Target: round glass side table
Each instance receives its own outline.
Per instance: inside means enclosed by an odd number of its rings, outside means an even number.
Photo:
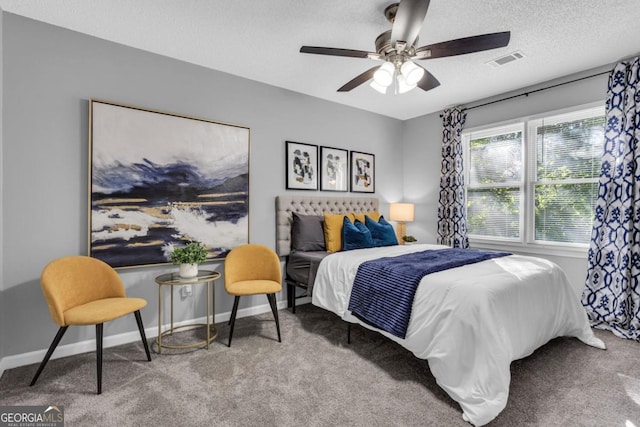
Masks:
[[[156,341],[158,348],[158,354],[161,354],[162,348],[175,349],[181,349],[205,346],[209,350],[209,344],[217,337],[218,333],[215,323],[215,282],[220,276],[220,272],[205,270],[198,270],[197,276],[190,278],[183,278],[177,272],[173,273],[166,273],[156,277],[155,281],[158,285],[158,335]],[[187,285],[192,286],[199,284],[205,284],[206,290],[206,323],[195,323],[174,327],[173,313],[174,303],[174,286],[182,286]],[[197,327],[199,326],[206,327],[206,339],[202,341],[178,345],[163,344],[162,338],[173,334],[173,332],[180,329]],[[162,290],[164,286],[170,286],[170,328],[162,332]]]

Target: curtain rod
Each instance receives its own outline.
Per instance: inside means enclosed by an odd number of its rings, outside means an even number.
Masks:
[[[527,97],[531,94],[561,86],[572,83],[610,73],[609,71],[602,72],[587,76],[564,82],[530,91],[515,95],[503,98],[489,102],[466,108],[463,108],[462,111],[470,110],[509,100],[523,96]],[[440,114],[440,117],[443,117],[443,114]]]

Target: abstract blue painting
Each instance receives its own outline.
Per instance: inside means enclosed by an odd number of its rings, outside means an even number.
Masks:
[[[242,126],[226,124],[90,99],[90,182],[89,255],[104,261],[113,267],[128,267],[168,263],[163,248],[191,240],[198,241],[207,246],[209,253],[208,260],[221,259],[234,247],[248,242],[249,218],[249,158],[250,128]]]

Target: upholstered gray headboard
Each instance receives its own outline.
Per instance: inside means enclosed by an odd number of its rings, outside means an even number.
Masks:
[[[281,256],[285,256],[289,255],[291,248],[291,239],[292,213],[294,212],[305,215],[321,215],[325,213],[367,212],[379,209],[379,202],[377,198],[367,197],[317,197],[295,196],[278,196],[276,199],[276,247],[277,253]]]

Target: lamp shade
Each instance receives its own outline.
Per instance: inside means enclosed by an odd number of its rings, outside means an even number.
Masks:
[[[416,85],[422,78],[424,76],[425,70],[421,67],[418,66],[411,61],[407,61],[402,64],[401,68],[401,72],[405,77],[406,85],[411,86]]]
[[[370,87],[383,94],[386,94],[387,89],[388,88],[379,84],[374,80],[372,80],[370,84]]]
[[[410,203],[390,203],[390,220],[402,222],[410,222],[414,221],[414,204]]]
[[[397,76],[397,80],[398,86],[397,84],[398,89],[398,93],[402,94],[408,92],[417,87],[416,83],[412,85],[407,85],[404,77],[402,74],[398,74]]]
[[[393,64],[389,62],[386,62],[380,66],[375,72],[373,76],[374,81],[381,86],[386,87],[390,86],[392,84],[395,71],[395,68]]]

